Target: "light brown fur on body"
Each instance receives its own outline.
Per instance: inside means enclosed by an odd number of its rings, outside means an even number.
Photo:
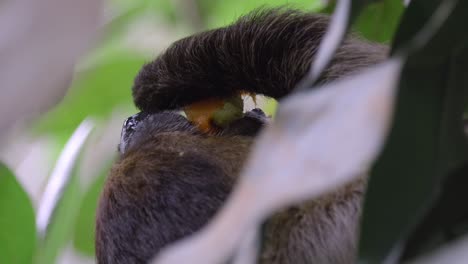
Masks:
[[[128,128],[120,147],[121,156],[112,169],[101,198],[97,215],[96,250],[98,263],[146,263],[165,246],[198,230],[208,222],[220,208],[232,189],[258,130],[264,122],[261,114],[255,113],[252,118],[244,117],[216,135],[203,134],[184,118],[174,113],[160,112],[169,109],[179,109],[189,104],[209,98],[228,98],[240,92],[263,94],[279,99],[289,94],[307,71],[329,22],[328,17],[285,9],[274,9],[255,12],[226,27],[197,34],[176,42],[152,62],[144,66],[135,80],[133,91],[135,103],[145,114],[134,119],[140,124]],[[264,242],[260,259],[260,263],[289,264],[340,264],[353,263],[358,234],[358,226],[366,177],[362,178],[334,192],[276,213],[264,225]],[[346,39],[320,81],[324,83],[352,73],[383,60],[387,53],[387,47],[370,43],[351,36]]]
[[[332,193],[323,196],[318,199],[311,200],[289,208],[275,214],[265,223],[263,231],[264,235],[263,240],[264,247],[259,259],[261,264],[273,263],[277,264],[284,263],[296,263],[300,264],[313,263],[347,264],[354,262],[358,236],[358,226],[360,217],[362,200],[366,183],[365,178],[364,177]]]

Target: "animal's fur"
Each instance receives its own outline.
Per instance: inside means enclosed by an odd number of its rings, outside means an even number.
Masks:
[[[227,97],[242,91],[264,94],[278,99],[288,94],[307,71],[329,22],[328,17],[291,10],[276,9],[255,12],[240,19],[230,26],[205,32],[177,41],[154,61],[144,66],[137,77],[133,88],[134,102],[141,110],[152,114],[138,125],[121,156],[112,169],[101,198],[97,216],[96,245],[98,263],[145,263],[164,246],[198,230],[216,213],[231,190],[247,155],[255,133],[258,129],[245,133],[250,127],[259,127],[263,121],[258,117],[245,122],[241,121],[243,127],[235,125],[215,136],[206,135],[197,131],[185,120],[176,114],[159,111],[179,108],[202,99],[213,97]],[[361,203],[365,181],[361,179],[335,192],[316,200],[306,202],[273,215],[265,225],[264,247],[260,259],[262,263],[352,263],[354,254]],[[351,73],[382,60],[386,55],[386,47],[365,42],[354,37],[348,37],[345,41],[321,81],[326,82]]]
[[[151,112],[177,108],[210,97],[228,97],[242,90],[279,99],[288,94],[308,70],[317,50],[318,45],[329,23],[329,18],[323,15],[311,14],[293,10],[274,9],[257,11],[241,18],[235,23],[227,27],[200,33],[177,41],[155,60],[142,68],[135,81],[133,93],[135,103],[141,110]],[[370,43],[354,38],[348,38],[337,52],[336,57],[322,78],[322,82],[329,81],[376,63],[386,57],[386,47]]]

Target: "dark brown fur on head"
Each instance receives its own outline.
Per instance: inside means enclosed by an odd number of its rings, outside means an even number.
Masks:
[[[230,192],[249,151],[250,146],[256,132],[263,122],[262,118],[246,116],[215,136],[199,133],[183,118],[174,113],[160,113],[164,110],[178,109],[196,101],[214,97],[225,98],[243,91],[267,95],[278,99],[288,94],[307,71],[328,24],[328,17],[285,9],[255,11],[229,26],[205,32],[177,41],[154,61],[144,66],[136,78],[133,90],[135,104],[143,111],[152,114],[133,129],[121,151],[121,156],[112,169],[101,198],[97,216],[96,247],[98,263],[145,263],[163,247],[198,230],[216,213]],[[359,219],[361,199],[365,180],[360,180],[334,193],[275,214],[265,225],[265,246],[260,258],[262,263],[350,263],[354,254],[357,224]],[[386,55],[386,47],[368,43],[353,37],[348,37],[320,81],[325,82],[349,74],[383,59]]]
[[[201,33],[176,41],[157,59],[143,67],[135,80],[133,91],[135,104],[143,111],[153,112],[162,110],[179,108],[188,104],[211,97],[229,97],[241,90],[257,94],[263,94],[278,99],[288,94],[308,70],[316,52],[319,43],[328,26],[329,20],[327,16],[280,8],[280,9],[261,9],[241,18],[230,26]],[[337,52],[336,57],[320,81],[325,82],[356,71],[383,59],[386,55],[386,48],[381,45],[373,44],[353,38],[348,38]]]

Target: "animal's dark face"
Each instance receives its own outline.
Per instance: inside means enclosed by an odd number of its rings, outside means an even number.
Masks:
[[[176,112],[172,111],[150,114],[149,113],[141,112],[130,117],[125,120],[122,128],[120,144],[118,148],[121,155],[134,147],[141,144],[153,136],[161,133],[182,132],[186,132],[192,134],[200,134],[197,128],[183,116]]]
[[[125,120],[121,132],[121,139],[118,148],[120,154],[123,155],[129,150],[142,144],[154,136],[162,133],[183,132],[195,135],[199,135],[203,134],[199,129],[183,116],[179,113],[175,111],[167,111],[163,112],[150,114],[145,112],[141,112],[130,117]],[[220,136],[233,136],[238,135],[251,136],[255,136],[259,130],[268,120],[263,111],[259,109],[254,109],[245,113],[242,118],[235,121],[225,129],[221,130],[217,133]]]

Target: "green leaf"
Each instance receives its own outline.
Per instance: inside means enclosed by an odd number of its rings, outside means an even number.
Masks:
[[[410,240],[406,243],[405,257],[412,257],[416,256],[440,246],[466,234],[468,230],[468,207],[459,206],[459,202],[468,199],[466,190],[468,166],[467,160],[468,160],[466,136],[463,132],[463,124],[461,121],[468,96],[468,78],[465,76],[468,68],[468,47],[462,50],[454,53],[451,57],[451,71],[447,86],[460,87],[460,89],[452,88],[447,97],[451,99],[446,102],[446,110],[442,117],[441,124],[442,129],[440,133],[439,160],[439,166],[442,173],[439,177],[441,186],[435,186],[436,191],[435,200],[434,204],[422,220],[420,225],[411,233]],[[468,41],[467,39],[464,46],[468,46]]]
[[[450,174],[443,183],[440,196],[424,219],[412,233],[405,246],[403,259],[410,259],[428,252],[433,252],[437,247],[455,240],[461,238],[468,233],[468,207],[460,204],[460,201],[468,201],[468,192],[465,190],[468,185],[468,163],[465,163],[464,166]]]
[[[401,16],[404,10],[403,1],[401,0],[385,0],[378,3],[371,4],[364,9],[353,26],[354,30],[361,34],[369,40],[387,43],[391,40],[399,24]]]
[[[26,193],[18,182],[13,174],[4,164],[0,163],[0,263],[8,263],[23,264],[32,263],[32,258],[34,250],[36,246],[36,240],[35,217],[31,201]]]
[[[399,256],[404,248],[399,242],[404,241],[423,218],[437,196],[442,180],[462,166],[468,158],[468,148],[462,125],[463,111],[468,93],[468,49],[468,37],[462,25],[468,25],[468,1],[459,1],[454,12],[424,47],[410,56],[403,70],[399,89],[393,126],[384,149],[372,172],[364,208],[360,248],[360,260],[365,263],[380,263],[391,254],[395,257]],[[413,0],[404,17],[394,43],[394,50],[404,46],[425,23],[434,11],[440,1]]]
[[[440,0],[430,0],[426,1],[413,1],[407,8],[403,16],[402,15],[400,26],[394,38],[392,47],[394,52],[404,47],[410,39],[414,37],[422,28],[429,20],[441,2]]]

